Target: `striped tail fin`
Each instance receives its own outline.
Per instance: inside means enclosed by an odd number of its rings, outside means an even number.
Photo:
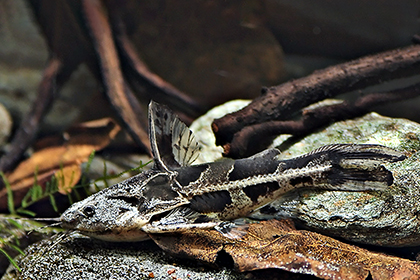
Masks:
[[[356,191],[383,189],[393,184],[393,176],[391,172],[384,167],[383,163],[401,161],[407,157],[400,152],[384,146],[368,144],[333,144],[324,146],[300,157],[294,159],[288,163],[288,168],[304,168],[312,166],[325,167],[322,172],[316,173],[311,175],[313,184],[313,187],[328,189]]]

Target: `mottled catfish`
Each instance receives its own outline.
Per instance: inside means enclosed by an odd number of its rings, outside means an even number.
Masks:
[[[270,149],[248,158],[192,165],[199,153],[199,146],[192,132],[167,107],[151,102],[149,106],[149,134],[154,160],[153,168],[101,191],[71,206],[61,217],[61,223],[64,228],[76,230],[93,237],[111,241],[136,241],[148,238],[148,233],[161,233],[187,230],[193,228],[214,228],[227,235],[226,226],[233,219],[245,217],[257,209],[277,199],[287,192],[299,188],[313,188],[352,191],[381,190],[393,184],[393,176],[382,164],[402,160],[406,157],[398,151],[379,145],[359,144],[337,144],[324,146],[300,157],[284,160],[279,159],[280,150]]]

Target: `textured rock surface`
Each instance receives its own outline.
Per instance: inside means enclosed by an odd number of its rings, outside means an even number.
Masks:
[[[20,274],[12,265],[2,279],[58,279],[63,280],[80,279],[177,279],[246,279],[244,274],[235,273],[229,270],[210,270],[196,265],[192,267],[177,264],[178,261],[165,255],[158,247],[151,242],[127,243],[123,244],[105,243],[77,234],[73,234],[66,240],[59,242],[57,236],[49,240],[45,240],[31,246],[26,250],[27,256],[23,258],[18,258],[18,264],[22,270]]]
[[[38,222],[29,219],[21,218],[11,215],[0,214],[0,249],[5,251],[0,253],[0,275],[3,275],[10,263],[10,262],[6,256],[7,253],[11,257],[16,257],[19,253],[16,247],[18,247],[22,249],[26,247],[30,244],[41,240],[58,232],[56,228],[39,228],[43,225]],[[62,231],[59,228],[58,231]]]
[[[215,136],[211,128],[211,124],[215,118],[220,118],[228,113],[236,111],[241,109],[250,103],[250,100],[234,100],[221,105],[214,108],[210,110],[204,115],[197,119],[191,124],[190,128],[194,133],[198,142],[199,142],[202,147],[201,151],[196,163],[204,163],[214,161],[222,158],[223,148],[215,145]]]
[[[296,156],[310,151],[322,145],[333,143],[367,143],[384,145],[411,154],[408,159],[401,162],[385,165],[388,169],[392,171],[394,176],[394,184],[384,191],[370,192],[305,191],[296,192],[274,206],[285,213],[297,219],[308,228],[333,236],[337,236],[357,242],[386,246],[407,246],[420,244],[420,220],[418,216],[420,209],[420,203],[418,199],[420,191],[419,169],[420,165],[420,154],[416,151],[420,150],[420,125],[407,120],[386,118],[374,113],[371,113],[361,118],[337,123],[332,125],[320,132],[311,135],[289,148],[283,156],[287,157]]]

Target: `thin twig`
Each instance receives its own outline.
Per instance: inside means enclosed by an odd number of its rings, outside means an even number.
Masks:
[[[38,89],[36,98],[32,106],[30,111],[24,118],[13,138],[10,146],[7,152],[0,160],[0,170],[6,172],[12,169],[18,162],[22,155],[35,139],[39,126],[54,100],[59,93],[60,89],[80,63],[91,56],[90,46],[77,22],[75,15],[71,13],[71,9],[68,2],[61,0],[54,1],[28,0],[36,17],[41,26],[47,40],[48,45],[52,52],[51,56],[44,71],[43,77]],[[65,22],[66,28],[63,28],[59,23]],[[56,24],[48,24],[53,21]],[[2,186],[2,182],[0,182],[0,190]],[[47,13],[52,10],[54,13]],[[72,48],[67,48],[70,44]]]

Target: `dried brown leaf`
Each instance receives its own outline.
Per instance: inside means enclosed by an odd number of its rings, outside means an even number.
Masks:
[[[80,180],[82,173],[80,166],[80,164],[73,164],[66,166],[59,170],[55,172],[54,176],[57,178],[58,187],[59,193],[64,194],[66,194],[70,192],[72,187]]]
[[[60,145],[47,147],[37,151],[28,159],[20,163],[14,171],[7,175],[7,179],[11,186],[13,192],[15,205],[19,205],[25,195],[35,182],[35,173],[38,184],[44,187],[46,182],[50,181],[52,176],[56,176],[60,192],[64,194],[69,192],[70,188],[79,181],[81,174],[80,164],[87,161],[90,155],[94,151],[100,150],[108,145],[118,132],[120,128],[112,119],[107,118],[99,120],[83,123],[65,133],[66,142]],[[7,209],[7,191],[4,189],[0,191],[0,210],[3,211]]]
[[[240,271],[248,271],[272,268],[277,268],[292,272],[312,275],[325,279],[366,279],[370,274],[373,279],[418,279],[420,272],[420,267],[416,262],[379,253],[374,253],[364,249],[344,243],[317,233],[301,230],[296,230],[289,221],[270,220],[256,224],[251,224],[247,234],[240,240],[229,239],[214,230],[195,230],[177,234],[151,235],[152,239],[162,248],[173,253],[190,257],[209,263],[215,263],[219,253],[223,251],[232,257],[235,267]]]

